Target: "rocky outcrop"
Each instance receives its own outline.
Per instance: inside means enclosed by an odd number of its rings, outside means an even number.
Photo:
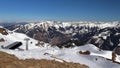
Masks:
[[[7,29],[1,28],[0,29],[0,33],[4,35],[7,35],[8,34],[6,30]]]
[[[120,42],[119,38],[120,40],[120,28],[107,28],[99,30],[99,33],[94,36],[90,39],[88,43],[94,44],[95,45],[100,48],[104,50],[113,50],[117,47]]]
[[[34,39],[48,43],[49,42],[49,38],[47,33],[45,32],[39,32],[35,34],[34,35]]]
[[[117,46],[115,49],[115,53],[119,55],[120,55],[120,46]]]

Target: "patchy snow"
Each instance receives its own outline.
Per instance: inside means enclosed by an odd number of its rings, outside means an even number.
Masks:
[[[14,54],[16,56],[20,59],[32,59],[30,58],[39,59],[43,59],[54,60],[62,62],[65,61],[69,62],[73,62],[87,65],[91,68],[120,68],[120,64],[114,63],[111,61],[110,61],[106,59],[111,59],[112,55],[112,52],[110,51],[106,51],[100,50],[95,46],[91,44],[85,44],[87,45],[71,48],[62,48],[62,49],[55,47],[50,47],[49,44],[45,44],[44,47],[38,47],[34,45],[38,42],[37,41],[31,38],[30,39],[29,45],[29,49],[28,51],[24,50],[25,51],[14,50],[4,49],[0,48],[0,51],[6,52],[10,54]],[[2,45],[6,46],[16,41],[19,41],[23,43],[23,45],[19,48],[25,49],[25,43],[24,39],[26,38],[30,38],[29,37],[23,34],[19,33],[17,33],[9,31],[9,34],[8,35],[4,35],[0,34],[0,38],[4,38],[5,40],[5,42],[0,42],[0,46]],[[90,55],[84,55],[79,53],[79,51],[86,51],[86,50],[90,51]],[[117,55],[116,61],[120,62],[120,57]],[[30,43],[31,42],[33,43]]]

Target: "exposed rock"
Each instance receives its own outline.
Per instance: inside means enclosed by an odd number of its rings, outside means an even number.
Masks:
[[[113,51],[112,53],[112,61],[114,62],[116,59],[116,55]]]
[[[83,51],[85,52],[79,51],[80,54],[89,55],[90,55],[90,51]]]
[[[115,53],[119,55],[120,55],[120,46],[119,46],[115,48]]]
[[[6,30],[7,29],[1,28],[0,29],[0,33],[4,35],[7,35],[8,34]]]
[[[49,38],[47,33],[45,32],[39,32],[34,35],[34,39],[48,43],[49,42]]]

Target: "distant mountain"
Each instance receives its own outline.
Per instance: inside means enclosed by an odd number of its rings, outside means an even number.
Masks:
[[[30,37],[40,41],[42,41],[46,43],[49,43],[54,46],[58,45],[56,46],[61,47],[69,47],[80,46],[86,44],[93,44],[101,49],[105,50],[109,50],[114,51],[117,49],[118,50],[116,51],[120,51],[118,48],[116,47],[119,47],[120,43],[120,22],[105,22],[107,23],[103,22],[65,22],[49,21],[41,21],[39,22],[29,22],[26,24],[16,24],[11,26],[7,26],[6,28],[13,31],[26,34],[27,35]],[[117,52],[119,55],[120,53],[120,52],[119,53]]]
[[[22,24],[23,25],[28,23],[26,22],[0,22],[0,26],[7,27],[9,27],[13,25]]]

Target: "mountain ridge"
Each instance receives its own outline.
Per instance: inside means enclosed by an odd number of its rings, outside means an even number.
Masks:
[[[71,43],[68,42],[76,42],[76,43],[78,46],[90,43],[95,45],[100,48],[106,50],[113,50],[118,46],[120,41],[119,42],[120,36],[119,37],[120,33],[120,23],[118,21],[114,22],[101,23],[99,22],[83,22],[73,23],[65,22],[49,21],[41,21],[39,22],[34,22],[26,24],[21,24],[13,25],[10,27],[6,27],[7,29],[18,32],[23,33],[29,36],[30,37],[40,41],[42,41],[46,43],[51,43],[52,45],[63,46],[64,44],[67,45],[65,44],[69,44],[71,45],[68,45],[68,47],[72,45],[71,44]]]

